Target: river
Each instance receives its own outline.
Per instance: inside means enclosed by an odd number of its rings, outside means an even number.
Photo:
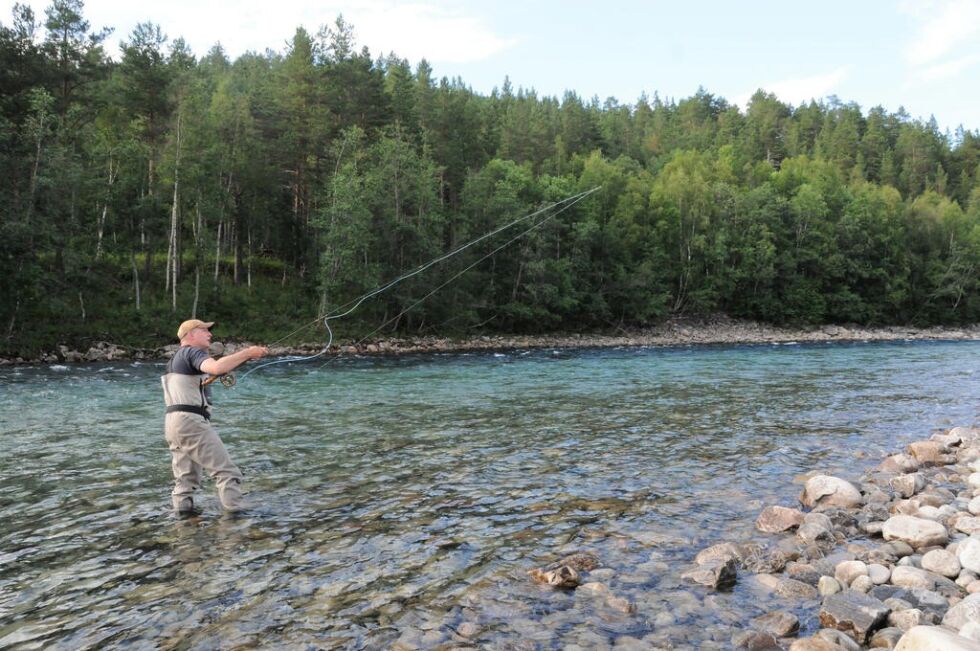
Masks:
[[[204,488],[203,515],[182,520],[169,512],[170,456],[162,437],[161,363],[136,363],[0,368],[0,649],[399,648],[726,648],[748,620],[776,606],[741,579],[732,591],[716,593],[678,578],[698,550],[721,540],[767,539],[752,528],[755,517],[766,504],[796,505],[800,474],[816,470],[854,480],[881,457],[940,428],[974,423],[980,386],[980,342],[893,342],[882,343],[558,350],[336,359],[322,365],[279,365],[253,373],[232,389],[215,386],[215,424],[245,476],[247,497],[255,508],[244,516],[222,515],[210,482]],[[609,592],[554,590],[532,582],[526,572],[575,551],[594,552],[602,567],[586,577]],[[813,610],[799,610],[804,632],[817,628]]]

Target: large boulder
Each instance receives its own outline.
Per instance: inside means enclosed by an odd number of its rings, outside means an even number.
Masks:
[[[800,510],[779,506],[768,506],[761,512],[756,521],[755,525],[758,530],[767,533],[779,533],[800,526],[804,521],[804,515]]]
[[[828,596],[824,601],[819,613],[820,622],[822,626],[839,630],[847,634],[860,644],[866,644],[872,633],[885,625],[890,609],[884,603],[868,595],[850,590]]]
[[[895,651],[980,651],[980,643],[961,636],[954,632],[940,627],[930,626],[916,626],[903,635],[895,647]]]
[[[888,519],[883,526],[882,532],[886,541],[897,540],[903,541],[916,549],[934,545],[944,545],[948,540],[948,532],[943,525],[935,521],[907,515],[897,515]]]
[[[854,485],[847,481],[836,477],[824,475],[818,475],[807,480],[799,499],[804,506],[818,510],[836,507],[851,508],[860,506],[862,502],[861,493]]]

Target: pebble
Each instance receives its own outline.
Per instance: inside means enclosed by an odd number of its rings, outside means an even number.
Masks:
[[[818,586],[818,591],[821,596],[828,596],[839,592],[843,589],[839,581],[832,577],[827,576],[823,576],[819,579]]]
[[[881,585],[887,583],[889,580],[891,575],[891,571],[883,565],[877,563],[873,563],[868,566],[868,574],[872,581],[876,585]]]
[[[834,577],[844,586],[848,586],[859,576],[866,576],[868,573],[868,567],[863,561],[857,560],[850,560],[839,563],[835,569]]]
[[[478,636],[480,632],[480,627],[476,624],[472,622],[462,622],[457,629],[457,633],[462,636],[468,638],[472,638]]]
[[[752,619],[750,624],[755,628],[770,633],[778,637],[787,637],[796,634],[799,630],[799,619],[791,613],[781,610],[777,610]]]
[[[920,561],[922,568],[929,571],[946,577],[953,578],[958,576],[962,569],[960,563],[955,556],[944,549],[935,549],[925,554]]]

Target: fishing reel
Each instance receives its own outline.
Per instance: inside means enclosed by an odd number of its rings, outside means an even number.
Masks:
[[[225,388],[230,388],[236,385],[237,379],[234,373],[228,373],[216,376],[211,376],[203,381],[202,385],[207,386],[217,381],[221,383]]]

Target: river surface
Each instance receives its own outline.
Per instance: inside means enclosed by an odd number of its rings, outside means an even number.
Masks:
[[[170,459],[162,434],[161,364],[131,363],[0,369],[0,648],[25,649],[295,649],[482,648],[489,649],[730,648],[732,635],[777,605],[741,579],[733,591],[716,593],[678,578],[698,550],[717,541],[759,539],[752,522],[766,504],[796,505],[800,475],[815,469],[854,480],[877,460],[938,428],[974,423],[980,387],[980,343],[904,343],[567,350],[332,360],[325,367],[281,365],[257,371],[231,389],[215,386],[217,428],[246,477],[247,497],[255,508],[244,516],[222,515],[212,484],[205,483],[202,515],[181,520],[169,511]],[[585,578],[609,590],[556,590],[534,583],[526,573],[578,550],[596,554],[602,567]],[[804,634],[816,628],[815,611],[798,605]]]

